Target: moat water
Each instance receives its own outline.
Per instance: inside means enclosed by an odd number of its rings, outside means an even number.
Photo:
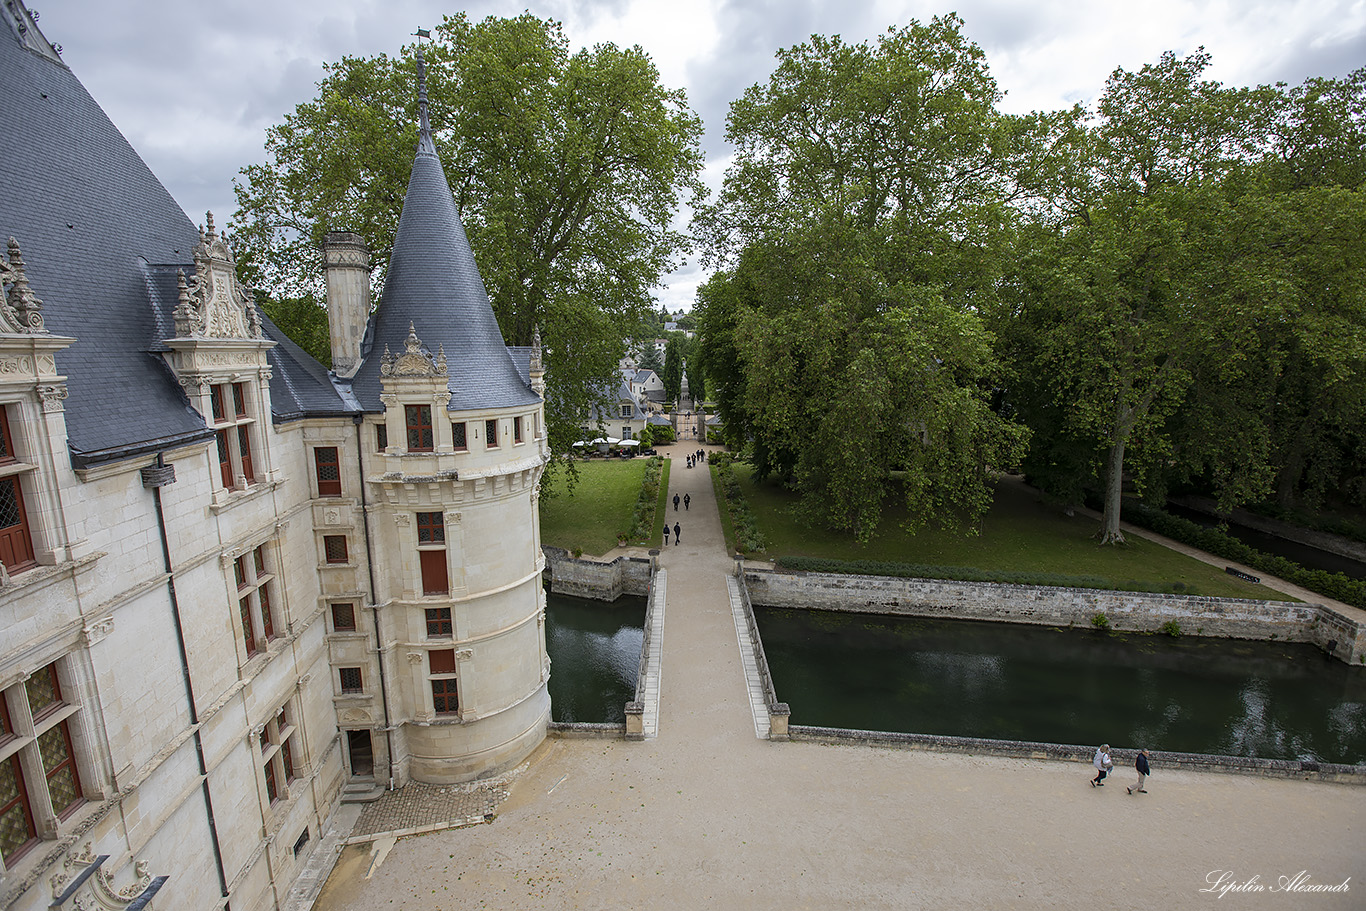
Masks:
[[[1347,666],[1311,645],[1156,635],[1117,634],[1021,625],[755,607],[755,612],[779,700],[790,703],[792,724],[884,731],[1090,745],[1106,742],[1118,747],[1355,764],[1366,763],[1366,668]]]
[[[1250,546],[1265,553],[1281,556],[1294,561],[1305,567],[1344,574],[1350,578],[1366,580],[1366,563],[1341,555],[1273,535],[1234,522],[1223,522],[1228,534]],[[1205,513],[1174,503],[1168,503],[1166,509],[1169,513],[1192,521],[1206,528],[1212,528],[1220,525],[1220,520]]]
[[[625,596],[613,602],[584,599],[547,592],[546,643],[551,662],[550,690],[552,719],[557,722],[604,723],[623,723],[625,704],[634,699],[647,601],[642,597]]]

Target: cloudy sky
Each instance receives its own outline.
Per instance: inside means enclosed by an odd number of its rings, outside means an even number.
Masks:
[[[264,130],[296,105],[313,97],[324,63],[346,56],[396,52],[417,28],[429,28],[460,5],[422,0],[28,0],[42,15],[40,26],[50,41],[62,45],[64,58],[192,218],[201,223],[207,209],[225,224],[234,207],[232,180],[242,166],[263,159]],[[1340,76],[1366,64],[1366,0],[964,0],[956,5],[968,35],[984,49],[1010,112],[1051,109],[1094,100],[1113,68],[1136,69],[1168,49],[1184,55],[1203,45],[1214,57],[1208,76],[1228,84],[1298,83],[1310,76]],[[928,19],[956,8],[915,0],[473,0],[463,8],[473,19],[531,13],[561,21],[574,47],[603,42],[642,46],[656,61],[666,87],[682,87],[705,122],[709,183],[717,187],[729,152],[723,136],[728,103],[770,73],[775,50],[800,43],[813,33],[841,35],[848,42],[870,40],[890,25]],[[702,274],[691,262],[667,278],[658,298],[670,308],[689,307]]]

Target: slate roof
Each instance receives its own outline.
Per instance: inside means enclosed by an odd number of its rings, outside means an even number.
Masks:
[[[30,284],[43,303],[46,328],[54,335],[75,337],[77,342],[57,355],[58,369],[69,378],[65,412],[72,464],[78,467],[135,456],[211,436],[201,416],[194,410],[159,353],[166,350],[161,340],[174,335],[170,314],[177,302],[175,271],[194,273],[192,252],[199,239],[198,230],[70,70],[60,61],[20,5],[7,6],[0,16],[0,150],[0,240],[14,235],[23,252]],[[310,411],[339,412],[347,407],[324,370],[267,322],[266,333],[280,343],[269,355],[274,371],[271,387],[278,421]]]
[[[623,420],[620,414],[620,404],[625,403],[632,404],[634,411],[633,415],[625,420],[637,420],[647,417],[648,412],[639,396],[630,389],[627,376],[621,375],[613,398],[610,386],[603,386],[600,390],[599,401],[590,406],[588,419],[589,423]]]
[[[361,352],[363,360],[351,383],[356,397],[366,411],[381,412],[379,362],[386,344],[392,353],[402,353],[411,323],[425,348],[434,353],[443,348],[449,369],[450,411],[537,405],[541,400],[523,377],[502,337],[434,144],[426,117],[425,86],[420,86],[420,136],[378,310],[370,318]]]
[[[5,101],[0,107],[0,237],[14,236],[22,249],[30,284],[43,303],[46,326],[52,334],[77,337],[77,343],[57,355],[58,369],[68,376],[69,395],[65,408],[73,463],[85,463],[155,440],[163,446],[204,436],[205,426],[160,358],[148,352],[157,334],[143,267],[144,262],[182,262],[193,270],[191,254],[198,239],[198,231],[64,63],[25,47],[8,16],[0,30],[0,83]]]

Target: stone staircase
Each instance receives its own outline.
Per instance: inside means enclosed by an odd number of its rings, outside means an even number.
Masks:
[[[362,804],[374,801],[384,795],[385,791],[383,784],[373,779],[367,779],[352,778],[343,787],[341,799],[341,804]]]

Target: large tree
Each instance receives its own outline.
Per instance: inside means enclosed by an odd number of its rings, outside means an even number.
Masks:
[[[1014,152],[1015,129],[995,108],[1000,95],[979,48],[963,37],[961,20],[953,15],[889,30],[875,42],[852,45],[822,35],[780,53],[769,82],[752,87],[731,107],[726,134],[737,150],[718,201],[697,220],[713,261],[726,267],[699,294],[702,357],[729,433],[748,435],[759,474],[777,476],[799,491],[808,518],[866,539],[875,531],[889,496],[910,506],[911,524],[970,522],[989,505],[988,467],[1008,465],[1020,456],[1026,434],[988,407],[995,366],[991,339],[976,311],[994,295],[1008,232],[1006,162]]]
[[[1285,365],[1287,339],[1321,337],[1305,319],[1317,301],[1351,288],[1353,232],[1359,224],[1351,200],[1339,195],[1286,194],[1268,176],[1271,128],[1284,101],[1278,88],[1232,89],[1202,78],[1210,59],[1203,51],[1181,59],[1170,53],[1136,72],[1114,71],[1091,119],[1079,110],[1038,120],[1045,151],[1021,177],[1046,203],[1024,237],[998,327],[1009,343],[1016,369],[1012,399],[1041,439],[1028,466],[1040,480],[1071,497],[1093,476],[1103,480],[1102,543],[1123,542],[1119,524],[1125,479],[1154,494],[1173,476],[1201,476],[1227,507],[1265,493],[1275,469],[1270,408]]]
[[[547,350],[549,431],[553,448],[563,453],[574,440],[589,405],[613,377],[625,343],[652,307],[651,292],[685,247],[685,238],[671,226],[678,207],[701,193],[700,119],[689,109],[682,91],[664,88],[654,64],[641,49],[604,44],[572,53],[559,24],[526,14],[512,19],[489,18],[475,23],[462,14],[444,19],[425,46],[433,134],[506,342],[526,346],[538,324]],[[232,232],[244,276],[276,298],[321,298],[320,241],[328,230],[352,230],[365,237],[374,254],[380,281],[392,245],[417,137],[414,46],[395,57],[345,58],[330,66],[314,100],[301,104],[267,135],[267,163],[243,168]]]
[[[670,334],[667,340],[663,360],[661,378],[666,399],[676,403],[680,396],[682,379],[684,370],[684,359],[683,340],[680,334]]]

